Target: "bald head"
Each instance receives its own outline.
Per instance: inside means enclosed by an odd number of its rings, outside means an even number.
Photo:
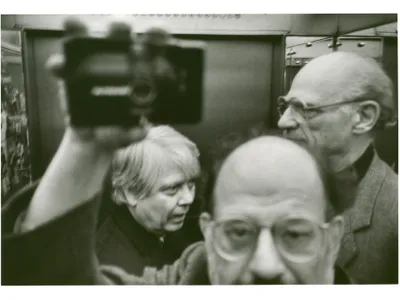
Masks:
[[[316,206],[321,210],[325,210],[325,194],[322,179],[316,162],[309,152],[293,142],[282,138],[269,136],[264,136],[246,143],[235,150],[226,160],[223,164],[217,179],[214,194],[214,211],[217,212],[221,207],[225,207],[232,202],[244,200],[248,196],[256,198],[256,201],[268,201],[272,199],[278,199],[276,195],[304,195],[308,198],[317,199],[320,203]]]
[[[360,98],[364,100],[373,100],[377,101],[381,108],[381,114],[376,126],[383,129],[386,125],[393,123],[394,113],[394,104],[392,98],[392,83],[390,79],[375,60],[355,53],[345,52],[335,52],[315,58],[311,61],[299,71],[292,84],[291,90],[313,93],[315,97],[327,102],[351,100]]]

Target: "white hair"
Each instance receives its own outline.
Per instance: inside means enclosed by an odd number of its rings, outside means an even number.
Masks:
[[[111,170],[112,200],[118,204],[127,203],[127,197],[133,196],[139,199],[149,196],[154,189],[160,177],[165,169],[171,161],[180,169],[188,180],[198,176],[200,172],[200,167],[198,159],[199,153],[196,145],[186,137],[169,126],[158,126],[151,128],[145,139],[117,151],[113,159]]]

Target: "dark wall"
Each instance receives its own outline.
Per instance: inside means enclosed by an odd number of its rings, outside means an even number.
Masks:
[[[269,111],[269,104],[271,99],[272,55],[273,48],[272,44],[265,41],[222,41],[207,41],[204,99],[204,117],[201,124],[192,126],[176,126],[179,130],[194,140],[203,148],[212,147],[218,137],[226,133],[250,126],[256,121],[264,120]]]
[[[207,149],[215,143],[218,137],[230,132],[265,120],[269,114],[271,99],[275,98],[277,82],[273,75],[273,70],[282,69],[277,67],[277,46],[281,45],[282,38],[254,37],[194,36],[190,39],[205,40],[207,44],[205,59],[204,90],[204,118],[200,124],[187,126],[180,126],[176,128],[197,143],[200,149]],[[63,118],[59,108],[57,93],[57,83],[44,68],[45,63],[52,53],[61,51],[61,31],[49,31],[29,30],[24,33],[24,59],[30,128],[33,167],[33,178],[41,175],[54,154],[60,142],[64,129]]]
[[[384,68],[388,75],[392,80],[394,89],[393,98],[395,102],[396,106],[396,113],[398,108],[398,58],[397,37],[385,37],[383,40],[383,56],[382,61]],[[396,173],[398,169],[398,123],[396,126],[385,131],[380,133],[376,141],[376,147],[380,155],[389,165],[394,167]]]

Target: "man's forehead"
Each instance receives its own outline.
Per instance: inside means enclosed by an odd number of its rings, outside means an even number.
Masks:
[[[219,204],[228,205],[233,204],[247,206],[246,202],[254,200],[253,205],[258,205],[262,206],[270,202],[274,199],[282,200],[288,194],[301,194],[306,195],[309,199],[313,199],[324,202],[325,196],[323,182],[316,164],[309,153],[296,144],[286,141],[279,145],[273,143],[269,144],[254,144],[245,151],[240,151],[241,153],[224,165],[218,177],[214,191],[214,200],[218,206]]]
[[[290,103],[300,103],[306,106],[319,105],[329,101],[329,98],[331,98],[333,89],[331,89],[332,85],[330,83],[320,84],[313,82],[315,84],[311,84],[306,81],[303,81],[301,77],[296,81],[294,81],[288,93],[282,98],[286,101]]]
[[[304,101],[308,101],[321,103],[329,102],[334,96],[339,94],[348,87],[349,84],[354,78],[355,65],[351,63],[345,66],[338,66],[332,57],[326,57],[321,59],[319,58],[303,67],[294,78],[288,96],[302,99]]]
[[[304,191],[288,190],[282,189],[273,194],[265,195],[257,195],[249,193],[239,193],[236,191],[226,191],[226,193],[217,193],[216,195],[214,212],[217,218],[227,218],[244,217],[257,219],[259,222],[270,221],[284,217],[291,216],[296,216],[311,217],[322,221],[326,207],[326,200],[324,196],[310,191],[307,195]]]

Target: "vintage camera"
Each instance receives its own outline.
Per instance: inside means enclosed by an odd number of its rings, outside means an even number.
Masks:
[[[64,53],[66,60],[65,71],[64,75],[69,104],[69,111],[71,124],[78,127],[85,127],[107,125],[133,126],[138,124],[143,115],[154,124],[191,124],[198,123],[202,118],[203,73],[204,63],[204,43],[172,39],[162,46],[149,45],[144,38],[133,41],[94,37],[72,37],[64,43]]]

